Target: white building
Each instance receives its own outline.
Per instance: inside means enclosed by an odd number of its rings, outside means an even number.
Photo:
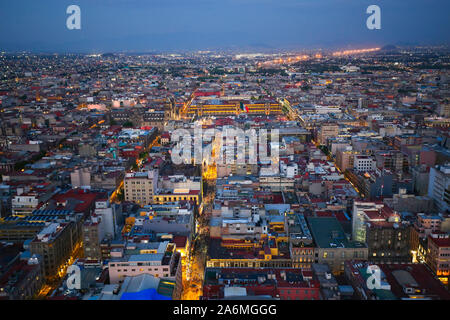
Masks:
[[[449,210],[450,198],[450,164],[448,163],[443,166],[437,166],[433,168],[430,168],[429,180],[428,191],[428,196],[434,200],[439,210],[442,212]]]
[[[100,224],[101,224],[100,230],[101,230],[102,237],[98,237],[101,241],[104,237],[113,238],[119,231],[119,225],[121,221],[122,217],[122,210],[120,205],[116,204],[112,204],[107,200],[100,200],[95,203],[96,208],[95,209],[95,214],[101,218]]]
[[[288,178],[294,178],[297,174],[298,176],[298,165],[295,163],[285,164],[287,163],[281,162],[280,165],[281,174]]]
[[[375,170],[376,166],[376,160],[369,156],[361,155],[355,155],[354,158],[354,169],[358,171],[370,171]]]
[[[72,171],[70,175],[71,179],[71,184],[73,188],[77,188],[90,189],[91,179],[91,175],[89,171],[89,168],[84,168],[80,169],[76,169],[73,173]]]
[[[12,202],[11,201],[12,213],[14,215],[31,215],[31,214],[37,207],[39,203],[38,195],[34,193],[28,193],[26,194],[19,194],[13,197]]]

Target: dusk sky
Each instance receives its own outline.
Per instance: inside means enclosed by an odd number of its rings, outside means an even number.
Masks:
[[[0,5],[0,49],[4,51],[22,50],[56,52],[130,52],[219,49],[224,48],[263,49],[340,48],[374,46],[390,44],[450,44],[450,1],[446,0],[277,0],[69,0],[1,0]],[[81,30],[67,30],[66,25],[66,9],[71,3],[81,7]],[[366,9],[371,3],[381,7],[381,30],[368,30],[366,26]]]

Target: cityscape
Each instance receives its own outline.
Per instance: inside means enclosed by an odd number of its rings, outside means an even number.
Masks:
[[[316,300],[450,300],[450,47],[446,45],[384,45],[290,50],[209,50],[137,52],[61,53],[4,50],[0,56],[0,300]]]

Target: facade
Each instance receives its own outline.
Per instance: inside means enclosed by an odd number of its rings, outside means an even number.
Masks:
[[[407,224],[401,224],[389,223],[383,222],[385,223],[372,223],[366,230],[366,239],[369,251],[368,254],[368,260],[375,263],[411,263],[410,230],[410,226]]]
[[[18,195],[17,195],[12,198],[12,214],[17,216],[30,215],[37,207],[39,203],[39,196],[35,193],[26,193]]]
[[[419,213],[417,216],[417,219],[411,227],[410,238],[410,243],[411,251],[414,256],[415,260],[420,262],[425,261],[426,253],[424,249],[426,240],[430,234],[441,231],[441,226],[443,219],[441,216],[435,215],[427,215],[423,213]]]
[[[92,216],[90,220],[86,221],[83,226],[82,232],[83,242],[84,258],[91,260],[102,260],[102,254],[100,244],[103,238],[103,234],[102,234],[100,225],[101,223],[101,217]]]
[[[444,284],[448,285],[449,281],[450,271],[450,239],[449,234],[435,233],[428,236],[427,244],[428,244],[426,259],[426,263],[431,269],[434,273]]]
[[[74,250],[81,247],[81,220],[79,215],[73,221],[61,223],[51,223],[39,232],[30,244],[30,252],[39,256],[42,262],[42,266],[43,274],[48,281],[59,278],[61,274],[61,269],[65,263],[69,260]]]
[[[71,184],[73,188],[90,188],[91,186],[91,175],[89,169],[90,168],[80,168],[82,169],[77,169],[73,172],[70,174],[71,180]]]
[[[119,225],[123,223],[122,212],[122,206],[119,204],[110,204],[109,199],[100,199],[95,202],[95,212],[84,222],[82,230],[84,255],[85,258],[95,260],[102,260],[103,258],[101,246],[101,243],[105,241],[114,239],[119,232]]]
[[[127,201],[134,202],[138,204],[145,205],[153,203],[153,197],[158,185],[158,174],[157,170],[153,170],[146,172],[140,172],[128,173],[125,175],[124,184],[125,200]]]
[[[109,269],[110,283],[114,284],[123,283],[125,277],[131,277],[143,274],[150,274],[157,278],[166,278],[175,281],[176,285],[175,291],[178,292],[174,295],[180,297],[182,288],[182,276],[181,255],[176,250],[175,244],[167,242],[161,242],[155,252],[151,253],[146,253],[148,250],[143,249],[135,254],[127,254],[123,250],[117,249],[111,252],[111,258],[108,264]]]
[[[363,155],[356,155],[355,154],[353,163],[355,171],[371,171],[375,170],[376,166],[376,162],[372,157]]]
[[[400,223],[400,215],[394,211],[389,207],[382,202],[360,201],[354,201],[353,205],[352,216],[352,239],[356,241],[364,242],[367,240],[366,231],[367,227],[372,223],[383,223],[381,222]]]
[[[211,239],[209,249],[206,265],[208,267],[233,268],[237,267],[246,268],[292,268],[292,262],[289,250],[288,243],[284,242],[278,242],[274,239],[261,240],[257,242],[241,240],[230,240],[222,241],[219,239]]]
[[[340,172],[345,172],[346,170],[354,167],[355,152],[350,150],[337,150],[336,155],[336,163],[337,167],[342,171]]]
[[[288,233],[289,233],[289,237],[290,251],[293,267],[298,268],[311,268],[312,263],[314,263],[314,256],[315,249],[313,244],[313,240],[304,215],[300,214],[291,214],[286,216]]]
[[[181,201],[191,201],[199,206],[201,198],[200,190],[179,189],[177,190],[158,190],[156,194],[154,195],[153,199],[153,203],[158,204],[163,204]]]
[[[439,166],[430,168],[429,180],[428,191],[428,196],[434,199],[437,206],[438,210],[444,213],[450,208],[450,165],[443,166]]]
[[[338,135],[339,131],[339,127],[337,124],[333,123],[330,123],[326,124],[322,124],[320,128],[318,133],[317,142],[321,145],[326,145],[327,143],[327,138],[330,137],[335,137]]]

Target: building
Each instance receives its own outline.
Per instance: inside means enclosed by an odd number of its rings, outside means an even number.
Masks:
[[[319,283],[320,287],[320,294],[322,300],[341,300],[341,295],[338,283],[336,279],[332,273],[328,264],[323,264],[313,263],[312,266],[312,271]]]
[[[376,162],[372,157],[363,155],[354,155],[354,162],[353,160],[354,169],[359,172],[363,171],[363,172],[367,171],[371,171],[375,170],[376,166]]]
[[[108,199],[100,199],[95,202],[95,211],[84,223],[82,231],[83,241],[84,257],[89,259],[102,260],[102,252],[100,244],[105,240],[109,239],[110,240],[115,238],[120,231],[119,227],[122,223],[123,219],[122,214],[122,207],[120,204],[110,203]]]
[[[358,154],[352,150],[348,150],[344,149],[346,150],[337,150],[336,155],[336,165],[340,170],[341,172],[345,172],[347,169],[354,168],[354,164],[355,154]]]
[[[125,174],[124,184],[125,200],[136,203],[141,205],[145,205],[153,203],[153,197],[157,189],[158,183],[158,174],[157,170],[153,170],[146,172],[134,172]]]
[[[108,263],[110,282],[112,284],[118,284],[123,283],[126,277],[132,277],[144,274],[152,275],[157,278],[166,279],[175,281],[175,297],[180,297],[182,289],[182,276],[181,255],[176,251],[176,247],[174,243],[170,243],[168,241],[158,243],[158,248],[154,249],[142,248],[133,247],[131,243],[125,250],[117,249],[111,251],[111,258]],[[128,254],[127,251],[132,251],[133,253]]]
[[[345,175],[349,180],[355,187],[363,197],[370,200],[374,199],[378,199],[382,197],[392,197],[395,191],[399,190],[399,185],[395,175],[391,172],[385,169],[381,170],[377,169],[373,171],[358,172],[357,170],[350,169],[345,172]],[[412,183],[410,186],[412,190]]]
[[[353,214],[352,235],[353,239],[367,244],[368,248],[368,260],[379,263],[386,263],[401,262],[406,263],[411,262],[410,231],[410,225],[405,221],[400,221],[400,215],[385,204],[373,202],[367,202],[355,201],[353,205]]]
[[[89,220],[84,223],[82,231],[83,245],[84,256],[88,259],[94,259],[101,260],[101,253],[100,242],[102,238],[101,230],[100,225],[102,219],[96,216],[92,216]]]
[[[430,168],[429,180],[428,191],[428,196],[435,200],[438,210],[444,213],[449,210],[450,206],[450,164],[445,164],[447,165],[437,166],[433,168]]]
[[[348,260],[355,259],[367,260],[368,254],[368,248],[364,242],[352,241],[348,240],[340,223],[335,217],[308,217],[307,220],[316,246],[315,249],[315,263],[324,264],[328,264],[333,274],[342,274],[344,271],[344,262]]]
[[[258,299],[268,297],[283,300],[320,300],[319,283],[310,270],[304,269],[280,268],[281,269],[271,268],[206,268],[205,272],[203,290],[203,299],[219,299],[252,297]]]
[[[339,131],[339,126],[335,123],[325,123],[321,125],[317,135],[317,143],[321,145],[326,145],[327,143],[327,138],[330,137],[335,137],[338,135]]]
[[[156,204],[165,204],[174,202],[185,201],[189,201],[196,205],[200,205],[202,198],[202,177],[197,176],[187,177],[183,175],[177,175],[175,176],[168,176],[162,177],[158,183],[158,190],[154,192],[153,202]]]
[[[164,204],[182,201],[190,201],[195,204],[199,205],[201,200],[201,190],[179,189],[170,190],[164,189],[159,189],[155,194],[153,200],[154,204]]]
[[[25,300],[32,299],[38,293],[45,281],[43,276],[40,262],[38,258],[34,256],[30,257],[27,256],[27,252],[19,253],[18,246],[10,244],[0,244],[0,300]]]
[[[208,251],[208,255],[206,265],[208,267],[233,268],[237,267],[246,268],[292,268],[292,262],[289,250],[289,246],[287,242],[278,242],[274,237],[270,237],[259,241],[232,240],[211,239]]]
[[[303,214],[290,214],[286,215],[287,223],[287,227],[289,235],[290,252],[292,261],[293,267],[298,268],[311,268],[311,264],[314,263],[314,248],[312,236],[309,229],[305,218]]]
[[[36,237],[30,243],[30,252],[37,255],[41,258],[43,274],[48,281],[51,281],[60,278],[62,274],[62,269],[67,262],[68,262],[75,251],[81,248],[81,218],[79,215],[74,217],[73,221],[60,223],[50,223],[36,235]]]
[[[381,222],[370,223],[366,230],[366,241],[368,248],[368,260],[375,263],[407,263],[411,262],[410,232],[410,228],[409,224],[402,223],[400,224],[383,221]]]
[[[450,293],[433,275],[423,264],[379,264],[373,265],[365,261],[349,261],[345,263],[345,276],[352,286],[358,298],[362,300],[450,300]],[[368,279],[373,275],[373,270],[368,269],[369,265],[373,269],[377,268],[380,272],[380,287],[368,287],[368,283],[374,285],[373,281]]]
[[[91,186],[91,174],[89,168],[80,168],[82,169],[77,169],[73,172],[70,173],[71,183],[72,187],[75,188],[84,188],[89,189]]]
[[[410,238],[410,242],[411,252],[413,256],[413,262],[425,262],[427,253],[427,240],[428,236],[434,233],[440,232],[443,219],[440,215],[428,215],[423,213],[419,213],[416,220],[411,227]]]
[[[40,198],[38,194],[33,192],[29,193],[22,193],[18,194],[12,198],[11,207],[12,205],[12,213],[13,215],[22,216],[31,215],[32,212],[38,207]]]
[[[131,277],[126,277],[123,283],[119,285],[106,285],[98,296],[90,294],[85,297],[84,300],[89,300],[93,299],[98,300],[164,300],[180,299],[176,295],[177,293],[175,289],[175,282],[168,279],[163,279],[155,277],[149,274],[140,274],[142,275]]]
[[[394,211],[388,206],[381,202],[359,201],[354,201],[353,205],[352,216],[352,239],[356,241],[362,242],[366,242],[367,238],[366,234],[366,230],[369,223],[378,222],[384,222],[384,221],[396,223],[400,223],[400,215]]]
[[[428,236],[428,240],[427,243],[428,245],[426,257],[426,263],[431,269],[434,273],[444,284],[448,285],[449,278],[450,274],[450,238],[449,234],[439,233],[433,233]]]

